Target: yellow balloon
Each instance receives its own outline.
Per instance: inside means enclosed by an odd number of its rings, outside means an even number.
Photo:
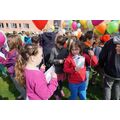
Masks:
[[[63,20],[62,27],[63,28],[67,27],[66,26],[65,20],[64,22]]]
[[[87,28],[87,20],[80,20],[81,26],[82,24],[84,28]]]

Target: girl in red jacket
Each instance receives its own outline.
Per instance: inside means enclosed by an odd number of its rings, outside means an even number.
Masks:
[[[64,70],[67,74],[68,72],[68,77],[69,87],[71,94],[70,98],[68,99],[72,100],[76,100],[79,94],[79,98],[82,100],[85,100],[86,98],[86,67],[85,63],[87,62],[91,63],[92,67],[93,66],[97,65],[98,61],[96,56],[95,56],[93,51],[90,50],[89,52],[89,56],[84,53],[83,55],[82,50],[82,49],[80,41],[76,40],[72,42],[70,49],[70,53],[68,57],[66,59],[64,63]],[[77,64],[75,60],[76,56],[80,56],[77,58],[79,58],[77,62],[79,62],[79,65]]]

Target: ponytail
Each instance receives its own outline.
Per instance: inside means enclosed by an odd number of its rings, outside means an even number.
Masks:
[[[23,56],[19,55],[16,62],[15,69],[15,75],[16,75],[15,79],[19,82],[21,86],[25,86],[25,79],[24,74],[24,70],[26,63],[22,57]]]

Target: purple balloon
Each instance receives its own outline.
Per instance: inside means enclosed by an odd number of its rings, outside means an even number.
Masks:
[[[0,30],[0,47],[2,47],[4,45],[5,41],[5,36]]]
[[[78,29],[77,28],[77,22],[74,21],[72,24],[73,31],[74,30]]]
[[[100,23],[104,21],[105,20],[92,20],[92,24],[95,26],[99,25]]]

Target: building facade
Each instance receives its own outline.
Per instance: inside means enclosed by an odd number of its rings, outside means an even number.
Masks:
[[[0,20],[0,30],[4,31],[5,32],[11,32],[15,31],[19,32],[23,31],[36,32],[40,32],[39,28],[38,30],[37,27],[33,24],[32,20]],[[60,20],[48,20],[48,21],[44,29],[49,29],[51,26],[56,25],[60,26],[61,24]]]

